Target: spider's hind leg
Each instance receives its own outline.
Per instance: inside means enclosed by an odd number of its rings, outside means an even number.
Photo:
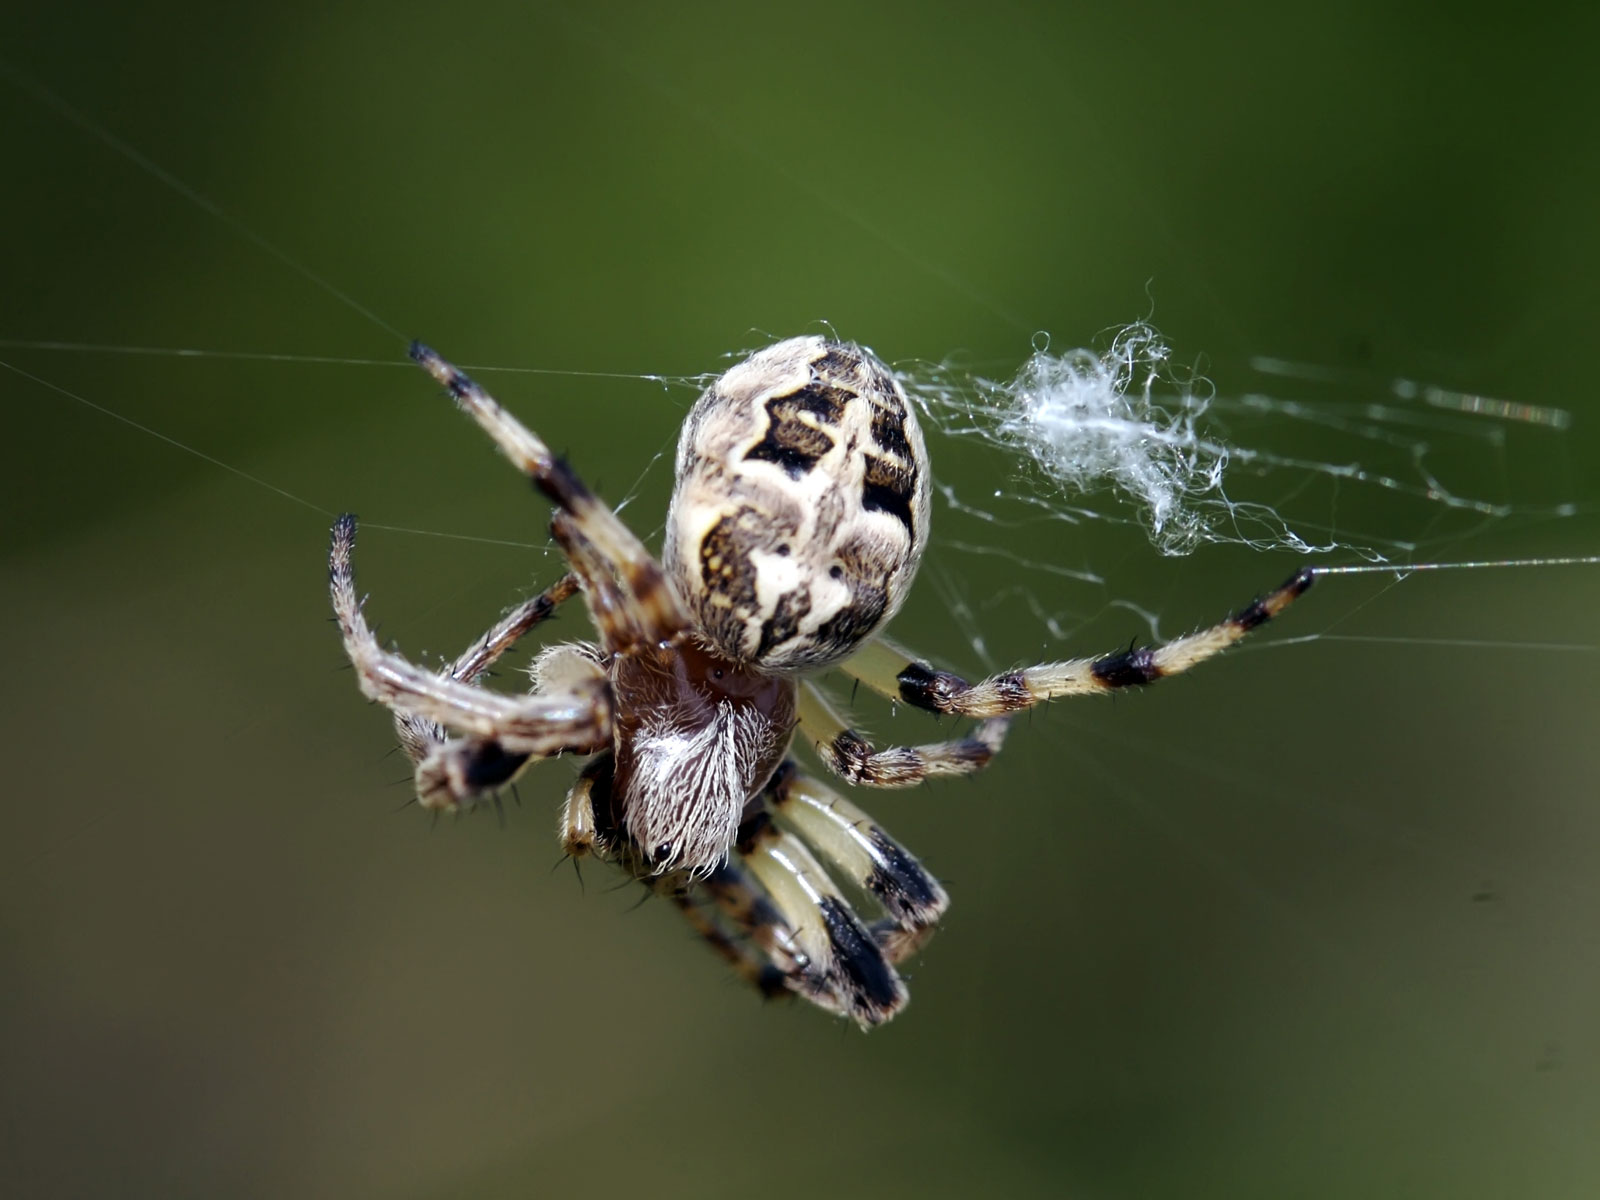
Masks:
[[[575,471],[474,381],[427,346],[413,342],[410,356],[444,387],[459,407],[475,420],[513,464],[558,508],[551,530],[581,578],[609,649],[627,652],[681,639],[693,625],[656,561],[623,521],[584,484]]]
[[[769,998],[795,991],[805,995],[825,989],[821,982],[812,980],[810,958],[801,948],[799,938],[755,882],[735,862],[721,866],[706,876],[695,876],[683,870],[657,874],[624,834],[615,828],[611,813],[614,761],[611,752],[603,752],[589,761],[568,793],[561,822],[562,845],[568,857],[577,860],[592,856],[617,863],[656,894],[671,902],[695,930],[741,979]],[[840,1012],[837,1003],[824,1005]]]
[[[947,893],[922,864],[861,809],[820,782],[800,772],[793,762],[784,762],[767,787],[766,800],[778,818],[822,854],[829,863],[882,906],[886,916],[871,925],[872,934],[890,963],[900,963],[929,940],[950,903]]]

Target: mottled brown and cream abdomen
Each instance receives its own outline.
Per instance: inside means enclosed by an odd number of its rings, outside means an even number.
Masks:
[[[930,479],[924,442],[911,404],[889,370],[865,349],[814,336],[789,339],[757,352],[725,373],[702,394],[686,421],[678,449],[676,485],[663,549],[666,571],[711,645],[733,662],[782,673],[819,669],[847,657],[898,611],[912,583],[928,535]]]

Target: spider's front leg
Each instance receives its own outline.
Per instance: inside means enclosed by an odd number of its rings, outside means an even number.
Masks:
[[[392,710],[401,726],[402,743],[417,764],[418,798],[426,807],[454,809],[504,785],[530,760],[567,752],[589,753],[609,745],[612,731],[609,691],[601,674],[571,678],[561,687],[533,695],[511,696],[483,689],[470,682],[525,629],[544,617],[571,589],[566,580],[512,612],[444,673],[432,673],[381,647],[365,619],[355,589],[352,560],[356,521],[347,514],[334,525],[330,555],[330,593],[344,644],[363,694]],[[465,736],[441,741],[438,729],[449,729]]]
[[[1278,615],[1313,585],[1316,570],[1306,567],[1276,589],[1210,628],[1155,646],[1134,648],[1102,656],[1043,664],[999,674],[972,684],[952,673],[935,669],[882,640],[875,640],[842,664],[840,669],[883,696],[935,713],[986,718],[1001,717],[1056,698],[1109,692],[1144,685],[1183,672],[1214,657]]]
[[[557,608],[578,592],[577,577],[569,573],[543,591],[518,605],[506,614],[440,673],[444,677],[472,684],[523,636],[537,625],[553,616]],[[447,737],[444,728],[435,722],[404,713],[395,713],[395,725],[400,744],[413,763],[418,763]]]

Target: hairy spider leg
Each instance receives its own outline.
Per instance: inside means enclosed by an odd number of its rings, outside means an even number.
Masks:
[[[914,746],[894,746],[878,749],[845,723],[813,682],[801,682],[797,709],[800,730],[828,769],[853,784],[884,788],[914,787],[931,776],[971,774],[985,767],[1000,750],[1009,724],[1004,717],[981,721],[967,737]]]
[[[685,871],[653,872],[630,841],[606,827],[612,772],[611,754],[603,753],[590,762],[570,790],[562,820],[562,840],[569,856],[594,855],[620,864],[656,894],[667,897],[734,972],[768,997],[790,991],[833,1013],[852,1018],[865,1028],[883,1022],[904,1006],[908,993],[891,965],[893,939],[863,925],[828,874],[797,834],[778,827],[757,796],[727,861],[700,875]],[[849,852],[833,844],[840,838],[822,822],[822,851],[830,861],[855,864]],[[942,908],[943,894],[930,879],[925,890]],[[898,845],[892,848],[901,861],[915,863]]]
[[[648,872],[636,875],[651,891],[670,900],[692,927],[739,977],[768,997],[785,994],[789,989],[783,973],[747,941],[729,933],[705,907],[693,880],[686,880],[682,873],[658,875]],[[592,854],[611,859],[611,845],[595,815],[595,789],[610,787],[612,764],[610,754],[601,754],[591,760],[567,792],[562,815],[562,845],[569,858],[581,859]]]
[[[670,886],[659,876],[647,880],[655,891],[669,899],[701,938],[705,940],[739,977],[769,999],[789,992],[788,979],[783,970],[763,956],[750,942],[728,932],[708,909],[699,895],[703,889],[697,886]]]
[[[568,855],[576,859],[592,854],[625,867],[656,894],[668,898],[698,932],[739,975],[768,997],[795,991],[842,1015],[848,1010],[831,990],[827,980],[813,965],[813,958],[788,917],[744,867],[744,855],[735,848],[727,861],[699,878],[683,871],[656,873],[643,863],[627,838],[618,838],[605,826],[613,773],[612,754],[604,753],[591,760],[569,791],[562,819],[562,843]]]
[[[1214,657],[1278,615],[1313,585],[1314,569],[1304,568],[1276,589],[1213,626],[1157,646],[1137,647],[1103,656],[1036,665],[996,675],[972,684],[952,673],[935,669],[878,638],[841,664],[841,670],[883,696],[934,713],[989,718],[1015,713],[1047,700],[1143,686],[1188,670]]]
[[[439,674],[464,683],[473,683],[522,637],[555,613],[556,609],[578,592],[577,576],[569,573],[540,593],[525,600],[505,614]],[[403,749],[413,763],[417,763],[445,739],[445,731],[438,723],[398,712],[394,718],[397,736]]]
[[[579,521],[568,512],[557,511],[549,524],[552,534],[581,581],[592,620],[608,653],[635,654],[658,646],[666,639],[660,630],[642,622],[644,612],[612,572],[609,565],[583,533]]]
[[[777,819],[819,852],[831,867],[880,904],[887,916],[868,926],[890,963],[899,963],[920,948],[932,935],[950,902],[945,890],[920,862],[866,813],[838,793],[803,773],[791,759],[782,765],[766,789],[764,800]]]
[[[846,1012],[840,1000],[831,991],[789,917],[748,870],[744,856],[736,851],[727,862],[700,879],[682,881],[678,890],[697,902],[701,894],[708,898],[726,926],[731,926],[737,938],[758,950],[782,984],[782,990],[800,995],[841,1016]],[[765,996],[779,993],[759,975],[754,981]]]
[[[354,666],[362,693],[399,715],[437,724],[467,737],[441,744],[418,765],[418,794],[423,806],[451,810],[505,783],[529,759],[569,752],[589,753],[609,745],[612,731],[609,692],[600,676],[553,692],[514,696],[488,691],[463,681],[426,670],[380,646],[367,623],[355,590],[353,560],[356,518],[347,514],[334,523],[330,553],[330,594],[346,652]]]
[[[679,642],[693,625],[654,558],[620,518],[591,492],[571,467],[465,374],[420,342],[413,342],[410,356],[443,386],[461,409],[471,415],[514,465],[571,520],[554,522],[553,532],[570,557],[589,594],[608,596],[624,614],[618,629],[615,614],[601,631],[609,643],[632,640],[651,646]],[[607,591],[603,574],[612,574],[622,587]],[[577,538],[591,549],[573,556]]]
[[[864,1029],[883,1022],[905,1007],[908,991],[879,946],[809,849],[797,836],[783,829],[763,809],[747,820],[740,832],[738,851],[742,860],[788,922],[811,965],[801,983],[813,1001],[855,1019]]]
[[[744,824],[729,863],[670,895],[714,949],[766,995],[773,995],[775,981],[813,1003],[868,1028],[891,1018],[906,1005],[909,993],[894,967],[926,942],[949,903],[944,890],[904,848],[853,804],[802,774],[790,760],[781,767]],[[815,854],[864,893],[875,897],[887,916],[865,926]],[[709,895],[723,922],[712,921],[696,904],[697,892]],[[766,956],[765,969],[758,969],[746,943],[756,945]]]

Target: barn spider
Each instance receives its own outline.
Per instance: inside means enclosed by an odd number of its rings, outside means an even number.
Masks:
[[[733,367],[700,396],[682,430],[661,563],[558,457],[462,373],[421,344],[411,354],[556,506],[550,529],[572,572],[506,615],[454,663],[434,673],[380,647],[364,617],[351,572],[355,517],[342,516],[334,527],[330,563],[332,603],[363,693],[392,710],[402,746],[414,762],[419,803],[451,812],[491,799],[531,761],[567,753],[590,756],[567,797],[562,827],[566,852],[607,859],[670,900],[737,973],[768,995],[793,992],[866,1028],[894,1016],[909,997],[895,966],[928,940],[949,901],[940,884],[869,816],[787,757],[796,726],[827,769],[852,784],[894,788],[979,770],[999,751],[1010,714],[1045,700],[1141,685],[1195,666],[1274,617],[1312,584],[1309,570],[1214,627],[1161,645],[1015,670],[972,684],[905,655],[874,635],[903,604],[928,538],[930,470],[919,426],[901,385],[869,351],[811,335],[774,344]],[[807,676],[834,666],[884,696],[935,713],[979,718],[968,735],[928,745],[876,748],[851,729]],[[554,645],[536,658],[531,693],[513,697],[474,682],[512,644],[580,590],[598,629],[599,642]],[[859,918],[834,877],[882,912],[870,925]]]

